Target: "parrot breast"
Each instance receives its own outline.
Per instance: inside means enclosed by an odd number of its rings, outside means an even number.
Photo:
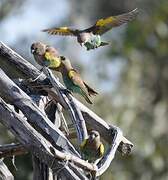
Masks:
[[[87,49],[87,50],[94,49],[100,46],[101,44],[101,39],[99,35],[93,35],[89,38],[90,39],[86,41],[85,44],[84,44]]]

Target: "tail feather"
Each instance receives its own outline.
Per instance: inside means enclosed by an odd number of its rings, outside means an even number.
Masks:
[[[101,42],[100,46],[105,46],[110,44],[107,42]]]
[[[93,104],[91,100],[90,100],[88,96],[85,92],[81,90],[80,94],[82,95],[89,104]]]
[[[87,89],[89,96],[94,95],[94,96],[98,94],[98,93],[89,86],[84,82],[85,85]]]
[[[85,100],[90,104],[94,104],[92,102],[86,94],[82,96],[86,99]]]

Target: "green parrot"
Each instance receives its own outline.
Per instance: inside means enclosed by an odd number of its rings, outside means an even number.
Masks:
[[[137,8],[129,12],[116,16],[112,16],[105,18],[99,19],[94,25],[88,28],[83,30],[75,29],[67,27],[56,27],[43,30],[44,32],[48,32],[48,34],[55,35],[71,36],[76,37],[78,42],[81,46],[85,46],[87,50],[98,48],[98,47],[107,45],[110,43],[101,41],[101,37],[100,36],[102,35],[113,28],[114,27],[116,27],[128,22],[134,19],[138,13],[138,9]]]
[[[64,56],[60,56],[61,60],[61,64],[59,68],[59,72],[61,72],[65,86],[66,86],[66,88],[74,93],[76,93],[82,95],[89,104],[92,104],[91,99],[90,101],[89,96],[98,94],[98,93],[86,84],[87,83],[83,81],[79,73],[74,69],[73,68],[71,64],[69,59],[65,58]]]
[[[91,162],[92,162],[102,157],[104,154],[105,149],[103,144],[100,139],[100,135],[98,131],[92,130],[89,134],[88,138],[84,140],[80,146],[81,151],[84,155],[84,157],[85,159],[90,161]]]

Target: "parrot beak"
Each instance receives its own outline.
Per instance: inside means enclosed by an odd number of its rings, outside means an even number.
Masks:
[[[84,43],[80,43],[80,46],[83,47],[84,45]]]
[[[95,134],[91,134],[90,136],[90,140],[93,141],[95,138]]]
[[[34,54],[35,50],[36,49],[31,49],[31,53]]]

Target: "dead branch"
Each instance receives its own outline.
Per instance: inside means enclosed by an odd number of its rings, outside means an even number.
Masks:
[[[61,131],[53,125],[47,117],[47,116],[42,113],[35,103],[31,100],[29,96],[20,89],[13,81],[9,79],[5,73],[0,69],[0,82],[1,86],[0,91],[0,96],[5,98],[6,99],[8,103],[13,104],[23,112],[23,113],[27,118],[27,119],[32,125],[34,127],[47,139],[51,142],[52,142],[53,146],[58,147],[58,146],[63,148],[70,152],[79,156],[79,154],[75,149],[70,143]]]
[[[0,179],[3,180],[14,180],[14,177],[13,176],[3,161],[3,159],[0,159]]]
[[[51,83],[56,91],[61,100],[64,101],[67,106],[71,116],[72,122],[76,128],[78,141],[78,144],[80,144],[82,143],[84,139],[86,139],[88,135],[86,126],[85,121],[81,112],[74,102],[72,97],[67,91],[65,95],[65,93],[66,89],[60,84],[58,84],[59,81],[55,78],[51,71],[47,68],[44,68],[44,71],[47,76],[48,77],[49,77]],[[63,90],[64,88],[64,92]]]
[[[89,171],[97,171],[96,166],[89,163],[83,160],[82,160],[78,157],[71,154],[67,152],[62,152],[54,148],[50,142],[48,141],[30,125],[27,121],[14,111],[0,98],[0,116],[2,117],[1,122],[4,126],[10,130],[15,136],[24,146],[44,163],[46,164],[54,170],[54,168],[57,168],[55,162],[54,164],[54,159],[57,158],[65,162],[72,162],[78,166]]]
[[[24,155],[25,154],[29,152],[23,147],[24,146],[18,143],[17,144],[13,143],[11,144],[0,145],[0,159],[2,158],[16,156],[20,155]]]

